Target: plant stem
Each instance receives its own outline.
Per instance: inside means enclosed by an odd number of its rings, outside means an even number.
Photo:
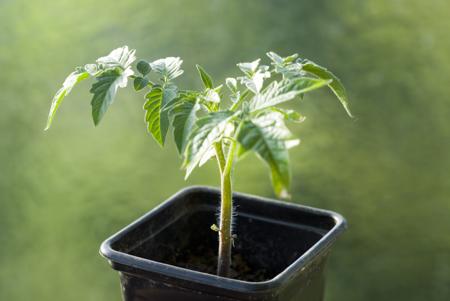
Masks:
[[[223,142],[215,142],[214,145],[217,159],[220,171],[220,172],[222,175],[226,162],[223,150],[222,143]]]
[[[217,276],[229,277],[230,272],[231,260],[232,238],[232,219],[233,215],[232,186],[232,178],[231,180],[233,163],[235,154],[236,142],[232,141],[229,148],[225,165],[222,170],[221,177],[221,202],[220,215],[219,238],[218,263],[217,270]],[[220,157],[219,152],[216,156]],[[219,149],[222,149],[221,144]]]

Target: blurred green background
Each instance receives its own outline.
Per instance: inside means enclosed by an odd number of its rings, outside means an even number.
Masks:
[[[182,56],[186,73],[179,86],[199,85],[194,64],[199,63],[219,80],[238,73],[235,63],[261,57],[270,49],[285,55],[297,52],[328,67],[341,77],[348,90],[356,120],[348,119],[337,101],[326,91],[312,93],[296,105],[308,120],[294,129],[303,144],[290,152],[294,171],[293,200],[297,202],[338,211],[348,219],[350,228],[337,244],[329,263],[326,300],[450,300],[450,182],[448,178],[450,167],[449,83],[450,69],[449,2],[442,0],[396,0],[364,1],[356,0],[274,1],[201,0],[51,1],[0,0],[0,300],[120,300],[118,277],[97,253],[102,240],[186,185],[197,184],[218,185],[218,176],[214,162],[195,172],[188,182],[184,181],[173,143],[163,152],[146,132],[143,121],[142,95],[136,95],[129,89],[120,91],[117,99],[100,126],[94,129],[90,116],[89,83],[82,83],[64,103],[50,132],[42,132],[51,98],[73,66],[85,64],[124,44],[138,49],[138,57],[151,59],[167,56]],[[254,158],[247,158],[237,167],[236,190],[272,197],[269,177],[263,164]]]

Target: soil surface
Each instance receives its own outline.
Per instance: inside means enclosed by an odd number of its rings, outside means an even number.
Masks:
[[[177,252],[174,252],[170,258],[164,258],[166,262],[177,266],[206,273],[215,275],[217,268],[217,251],[205,246],[199,245],[194,248]],[[264,269],[253,269],[239,252],[233,249],[231,272],[230,278],[252,282],[258,282],[270,279],[272,275]]]

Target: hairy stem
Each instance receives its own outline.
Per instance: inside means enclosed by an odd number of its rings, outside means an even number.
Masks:
[[[232,219],[233,215],[232,186],[232,170],[235,153],[236,144],[233,140],[230,145],[225,165],[222,170],[221,177],[221,201],[220,216],[219,239],[218,261],[217,272],[217,276],[229,277],[231,263],[232,237]],[[218,153],[218,158],[221,156]]]

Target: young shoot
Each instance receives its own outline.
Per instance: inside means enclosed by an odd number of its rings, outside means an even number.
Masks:
[[[288,198],[291,178],[288,149],[299,144],[299,140],[295,138],[286,125],[291,122],[298,123],[303,121],[304,117],[296,111],[284,109],[279,106],[291,100],[303,98],[304,94],[327,86],[334,93],[343,106],[349,116],[352,116],[348,107],[346,91],[338,78],[325,68],[295,54],[284,58],[273,52],[267,53],[271,65],[262,65],[260,59],[250,62],[239,63],[240,76],[227,78],[224,84],[216,84],[208,73],[200,66],[196,65],[203,87],[199,89],[180,89],[174,81],[183,73],[181,66],[183,61],[177,57],[168,57],[151,61],[140,60],[136,65],[135,50],[125,46],[116,49],[106,56],[97,59],[95,63],[76,68],[66,79],[61,88],[54,97],[49,114],[46,129],[50,127],[56,112],[62,102],[76,84],[91,77],[94,81],[90,91],[92,95],[91,105],[94,124],[98,124],[115,99],[118,90],[127,86],[128,81],[132,80],[135,91],[146,90],[144,107],[147,130],[160,145],[164,146],[168,132],[172,129],[174,140],[179,153],[183,160],[182,165],[188,177],[196,167],[201,166],[214,156],[217,160],[221,182],[221,194],[220,217],[218,225],[212,225],[211,229],[217,232],[219,237],[217,275],[226,277],[230,276],[231,257],[233,240],[236,236],[232,231],[233,216],[232,183],[233,169],[237,160],[247,154],[253,152],[268,166],[275,194],[281,198]],[[158,79],[153,82],[148,75]]]

